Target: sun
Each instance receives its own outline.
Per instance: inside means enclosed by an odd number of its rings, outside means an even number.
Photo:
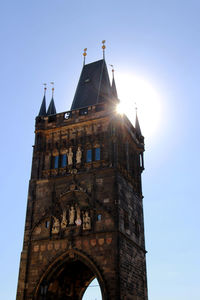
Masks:
[[[117,112],[121,114],[125,113],[130,120],[134,125],[135,119],[135,109],[137,106],[138,116],[142,133],[146,137],[148,137],[156,134],[160,127],[161,117],[161,105],[160,96],[155,86],[147,80],[133,74],[129,74],[117,73],[116,76],[118,95],[120,102],[117,108]]]

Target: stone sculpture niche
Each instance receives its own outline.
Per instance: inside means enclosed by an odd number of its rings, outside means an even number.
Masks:
[[[63,212],[61,224],[61,228],[64,229],[67,227],[67,223],[66,212],[66,208]]]
[[[78,149],[76,153],[76,162],[77,164],[81,163],[82,154],[81,147],[78,147]]]
[[[89,215],[89,213],[87,210],[84,214],[83,212],[83,230],[90,230],[91,228],[91,219]]]
[[[52,233],[54,234],[58,234],[60,230],[60,227],[63,231],[64,230],[70,225],[83,226],[83,230],[90,230],[91,228],[91,218],[89,214],[89,211],[82,211],[81,213],[81,210],[79,206],[74,207],[74,205],[71,205],[70,208],[66,209],[64,209],[61,218],[61,222],[60,224],[59,219],[54,216],[53,215]]]
[[[72,165],[73,161],[73,154],[71,146],[69,149],[68,158],[68,164],[71,165]]]
[[[52,233],[55,234],[59,233],[59,226],[60,228],[59,220],[55,217],[53,217],[53,220]]]
[[[71,206],[70,210],[69,211],[69,225],[73,225],[75,220],[75,211],[74,206]]]

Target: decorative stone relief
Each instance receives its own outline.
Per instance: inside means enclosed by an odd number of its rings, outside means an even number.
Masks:
[[[89,213],[87,210],[84,214],[83,212],[83,230],[87,230],[91,229],[91,219],[89,215]]]
[[[73,161],[73,154],[71,146],[69,149],[68,158],[68,165],[72,165]]]
[[[67,227],[67,223],[66,214],[66,210],[63,211],[63,212],[61,224],[61,228],[64,229]]]
[[[77,217],[75,222],[77,226],[80,226],[82,224],[81,217],[81,212],[79,206],[77,209]]]
[[[59,233],[59,226],[60,228],[59,220],[55,217],[53,217],[54,221],[53,220],[52,233],[55,234]]]
[[[81,147],[78,147],[78,149],[76,153],[76,161],[78,164],[81,163],[82,154]]]
[[[75,205],[71,205],[70,207],[64,209],[61,216],[61,221],[60,223],[59,219],[54,216],[53,215],[52,234],[57,234],[60,232],[60,228],[63,230],[65,230],[71,226],[75,226],[79,227],[82,226],[83,230],[90,230],[91,228],[91,221],[90,212],[88,211],[81,211],[81,209],[76,203],[76,207]]]
[[[75,220],[75,211],[74,206],[71,206],[70,210],[69,211],[69,225],[73,225]]]

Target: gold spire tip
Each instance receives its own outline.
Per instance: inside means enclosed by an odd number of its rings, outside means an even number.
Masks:
[[[135,103],[135,110],[137,114],[138,106],[137,108],[137,103],[135,101],[134,105]]]
[[[102,43],[102,48],[104,51],[106,47],[105,44],[106,40],[103,40]]]
[[[87,54],[86,50],[87,52],[87,48],[85,48],[84,51],[83,56],[85,57]]]
[[[44,87],[44,94],[46,92],[47,88],[46,86],[48,85],[45,83],[43,83]]]
[[[50,82],[50,83],[52,86],[52,97],[54,93],[54,82]]]
[[[112,69],[112,73],[114,73],[115,69],[114,71],[114,65],[110,64],[110,65]]]

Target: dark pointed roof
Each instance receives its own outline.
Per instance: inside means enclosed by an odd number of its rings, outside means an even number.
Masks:
[[[141,136],[142,136],[142,135],[139,122],[137,114],[137,111],[136,113],[135,124],[135,128],[138,135]]]
[[[105,60],[103,59],[83,66],[83,67],[78,84],[76,91],[71,108],[71,110],[81,108],[111,100],[112,94],[110,82],[107,68]]]
[[[43,101],[42,102],[38,116],[46,116],[46,98],[44,93]]]
[[[112,90],[112,94],[114,97],[114,98],[118,99],[118,96],[115,82],[114,76],[113,75],[111,90]]]
[[[55,106],[53,96],[52,98],[47,111],[47,115],[51,115],[56,114],[56,107]]]

